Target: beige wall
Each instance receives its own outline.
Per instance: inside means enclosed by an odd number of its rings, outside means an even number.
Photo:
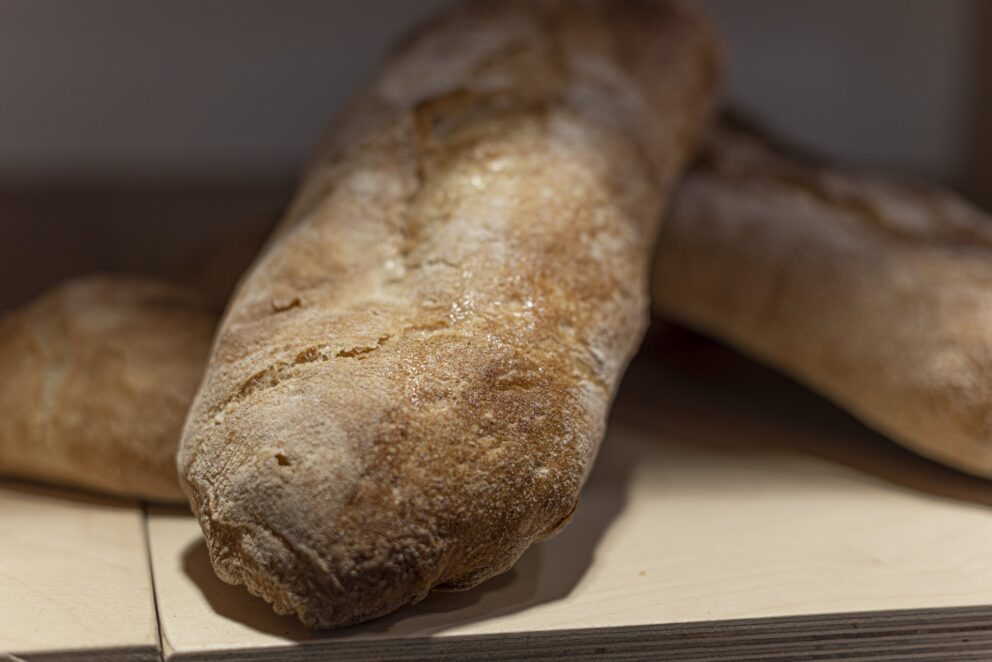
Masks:
[[[369,71],[392,36],[445,0],[15,0],[0,0],[0,183],[86,179],[90,181],[290,177],[333,112]],[[973,35],[977,0],[699,0],[727,34],[730,95],[796,139],[837,158],[873,165],[896,167],[961,182],[971,136]]]

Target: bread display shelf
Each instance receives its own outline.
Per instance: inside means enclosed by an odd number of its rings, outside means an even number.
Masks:
[[[136,502],[117,501],[18,483],[1,483],[0,488],[0,660],[6,660],[3,654],[16,654],[30,660],[107,659],[132,662],[159,659],[159,646],[152,587],[147,558],[142,509]]]
[[[420,604],[368,624],[335,632],[308,632],[292,618],[275,616],[264,602],[214,578],[196,523],[186,512],[75,496],[9,483],[0,492],[0,650],[31,660],[93,659],[254,660],[506,658],[537,655],[576,659],[797,660],[963,660],[992,658],[992,483],[949,471],[903,451],[804,390],[717,347],[686,335],[654,338],[630,370],[614,411],[608,436],[573,523],[558,536],[530,550],[510,572],[466,593],[436,593]]]

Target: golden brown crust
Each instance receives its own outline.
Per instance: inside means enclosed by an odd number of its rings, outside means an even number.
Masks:
[[[712,106],[717,67],[711,35],[695,16],[674,5],[636,0],[573,2],[540,0],[469,3],[412,39],[352,110],[321,151],[276,238],[243,282],[222,325],[207,376],[191,412],[180,452],[181,477],[205,533],[215,571],[313,626],[340,626],[372,618],[421,599],[433,588],[466,588],[508,568],[531,543],[552,534],[568,521],[600,441],[609,401],[646,324],[648,255],[667,190]]]
[[[0,320],[0,362],[4,373],[0,383],[0,474],[74,486],[113,494],[162,501],[182,501],[184,497],[178,483],[174,459],[183,421],[203,371],[215,319],[198,297],[176,287],[144,278],[111,276],[80,279],[63,284]]]
[[[658,311],[726,341],[820,391],[890,437],[923,455],[975,474],[992,477],[992,318],[992,219],[949,192],[930,186],[844,172],[793,158],[745,130],[725,124],[708,140],[704,165],[687,176],[663,230],[654,277],[654,304]]]

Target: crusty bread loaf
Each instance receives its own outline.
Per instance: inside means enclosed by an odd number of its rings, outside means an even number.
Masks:
[[[663,229],[654,275],[654,302],[658,311],[770,363],[836,401],[870,425],[918,453],[971,473],[992,477],[992,265],[992,218],[950,193],[934,187],[851,173],[798,161],[748,131],[725,123],[709,139],[703,164],[685,179]]]
[[[205,364],[215,319],[200,298],[176,287],[141,277],[93,277],[67,282],[0,320],[0,464],[0,475],[52,482],[116,494],[161,501],[183,501],[174,462],[182,425]]]
[[[711,35],[695,15],[666,2],[514,0],[466,4],[414,37],[374,83],[322,149],[277,236],[240,286],[221,328],[203,385],[188,419],[180,451],[181,479],[202,525],[215,571],[313,626],[341,626],[376,617],[423,598],[432,588],[465,589],[507,569],[531,543],[553,534],[569,520],[602,436],[609,402],[646,325],[649,252],[669,185],[689,152],[713,101],[717,64]]]

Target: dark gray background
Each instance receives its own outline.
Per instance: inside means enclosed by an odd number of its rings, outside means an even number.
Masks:
[[[23,300],[63,276],[94,270],[142,271],[201,282],[201,274],[210,271],[216,245],[270,224],[291,192],[299,167],[334,113],[374,67],[396,35],[449,0],[0,0],[0,307]],[[787,136],[834,159],[867,166],[893,168],[940,179],[987,203],[992,189],[991,78],[992,2],[981,0],[696,0],[714,19],[726,38],[729,98]]]

